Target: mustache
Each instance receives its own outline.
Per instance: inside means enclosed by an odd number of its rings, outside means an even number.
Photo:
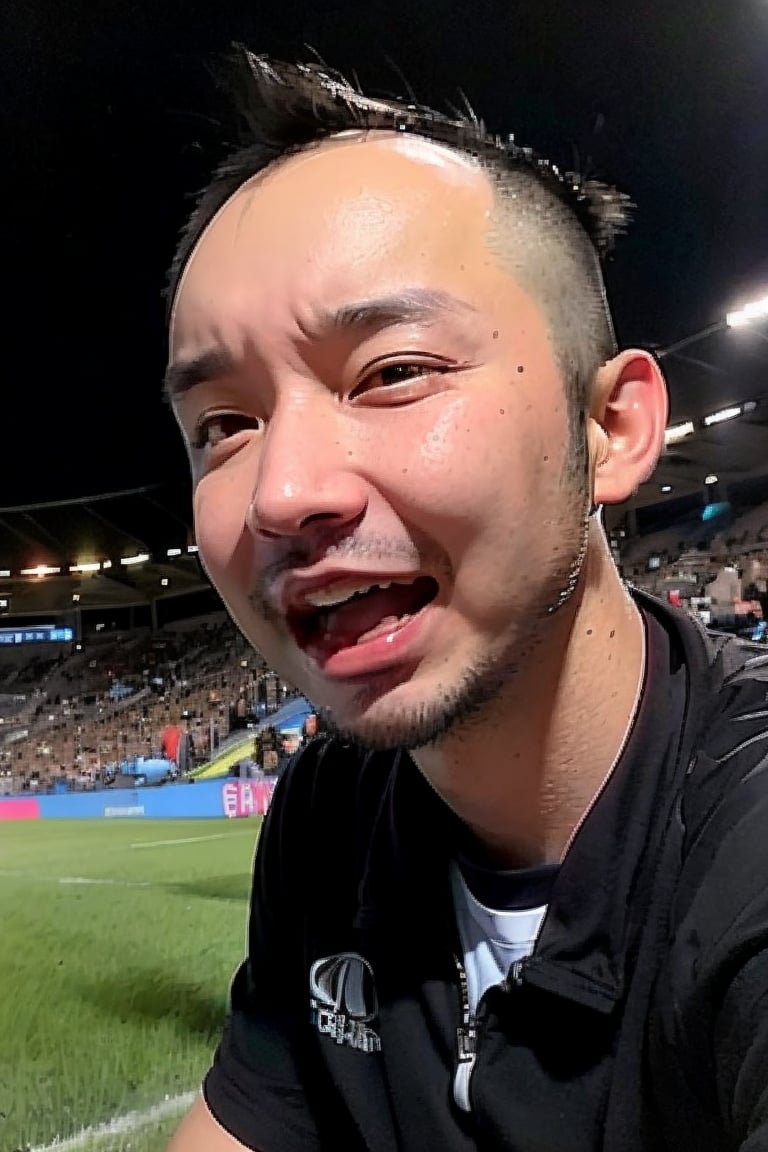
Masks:
[[[310,544],[294,546],[281,556],[265,566],[249,596],[250,605],[257,613],[273,621],[278,615],[274,607],[276,586],[285,575],[329,561],[361,559],[369,563],[373,559],[385,568],[394,563],[405,563],[412,570],[428,570],[438,576],[451,574],[451,566],[444,554],[418,547],[411,541],[384,536],[350,535],[319,548]]]

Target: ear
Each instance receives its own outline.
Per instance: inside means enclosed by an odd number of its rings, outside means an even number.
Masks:
[[[666,384],[659,365],[650,353],[639,350],[628,350],[606,363],[598,373],[593,387],[587,428],[592,498],[594,505],[620,503],[629,498],[651,475],[664,448],[664,434],[668,417],[668,397]]]

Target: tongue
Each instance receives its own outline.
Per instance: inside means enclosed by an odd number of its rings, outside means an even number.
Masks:
[[[323,644],[339,649],[356,645],[363,637],[372,639],[372,634],[394,629],[402,617],[416,613],[425,603],[425,590],[420,580],[408,585],[393,584],[388,589],[375,589],[325,613],[320,623]]]

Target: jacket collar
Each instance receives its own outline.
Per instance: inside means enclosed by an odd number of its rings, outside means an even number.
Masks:
[[[632,741],[577,834],[561,866],[536,949],[527,964],[525,981],[604,1013],[610,1012],[626,992],[628,970],[646,913],[659,857],[717,672],[715,656],[703,628],[686,614],[634,589],[635,602],[670,636],[670,656],[686,679],[680,724],[660,737],[645,771],[628,772]],[[362,945],[386,953],[389,963],[410,963],[414,956],[446,958],[446,938],[458,946],[447,868],[460,840],[462,825],[429,785],[405,752],[385,769],[379,756],[368,757],[363,769],[379,776],[386,770],[386,782],[367,853],[355,925]],[[647,711],[654,708],[652,683],[646,685],[634,730],[649,731]]]

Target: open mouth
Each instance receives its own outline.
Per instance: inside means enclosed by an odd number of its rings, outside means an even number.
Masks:
[[[416,615],[436,598],[438,591],[437,580],[428,576],[419,576],[411,579],[384,581],[380,584],[363,582],[360,578],[343,580],[306,595],[301,606],[288,610],[287,621],[298,646],[322,663],[343,649],[356,647],[390,635],[401,629]]]

